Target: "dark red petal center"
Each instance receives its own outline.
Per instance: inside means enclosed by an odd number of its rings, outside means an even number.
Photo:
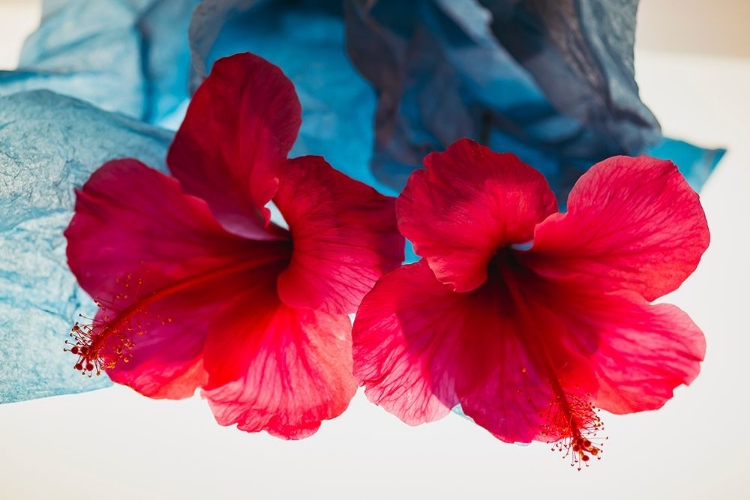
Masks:
[[[570,338],[571,334],[546,304],[554,303],[555,298],[546,281],[525,266],[519,258],[518,251],[506,246],[498,250],[488,266],[488,284],[493,290],[488,293],[498,301],[497,305],[514,315],[516,328],[501,335],[517,335],[520,344],[534,364],[534,370],[542,376],[541,383],[551,390],[552,400],[546,415],[540,415],[544,423],[539,436],[542,440],[559,441],[555,448],[571,457],[571,464],[579,468],[590,460],[590,456],[600,457],[602,447],[593,443],[603,426],[591,402],[595,385],[595,379],[581,354],[586,354],[596,348]]]

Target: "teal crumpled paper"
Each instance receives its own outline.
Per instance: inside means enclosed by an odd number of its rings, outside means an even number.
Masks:
[[[123,116],[106,112],[73,98],[39,90],[0,97],[0,250],[0,403],[11,402],[101,388],[109,384],[106,375],[92,380],[73,369],[76,357],[63,352],[64,342],[78,312],[93,318],[94,304],[78,286],[67,265],[63,232],[70,220],[74,203],[74,187],[82,185],[93,171],[107,160],[128,156],[135,157],[154,167],[164,169],[164,159],[172,133]]]
[[[497,151],[512,151],[544,174],[560,200],[565,200],[572,185],[591,165],[609,156],[649,154],[659,144],[659,154],[669,157],[676,143],[664,140],[657,120],[640,99],[634,73],[633,49],[638,1],[602,2],[598,0],[546,0],[531,2],[512,0],[416,0],[412,2],[347,0],[348,49],[356,66],[378,91],[379,100],[376,118],[376,145],[371,166],[377,179],[399,191],[412,171],[421,167],[423,157],[431,151],[440,151],[459,138],[470,137]],[[695,147],[692,155],[680,155],[679,166],[698,188],[720,158],[722,151],[705,151]]]
[[[118,111],[147,122],[157,122],[174,113],[188,96],[186,81],[190,59],[186,28],[198,0],[46,0],[43,4],[42,26],[25,41],[17,71],[0,71],[0,96],[26,90],[43,88],[86,100],[107,111]]]
[[[412,170],[419,168],[426,153],[442,150],[460,137],[469,137],[500,151],[512,151],[544,173],[562,201],[580,175],[596,161],[618,154],[645,154],[674,159],[694,187],[699,188],[723,155],[723,150],[685,149],[682,142],[663,138],[657,119],[640,100],[634,74],[633,53],[637,0],[607,3],[590,0],[519,2],[515,0],[217,0],[205,0],[195,12],[189,29],[192,55],[191,88],[196,88],[216,58],[242,51],[256,52],[283,68],[298,89],[303,106],[304,122],[295,154],[323,154],[338,169],[389,194],[398,194]]]

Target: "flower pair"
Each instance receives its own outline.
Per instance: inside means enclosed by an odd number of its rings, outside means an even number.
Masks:
[[[704,335],[685,313],[669,304],[650,305],[651,301],[677,288],[695,269],[710,240],[700,200],[671,162],[645,158],[613,157],[594,166],[579,179],[569,196],[566,213],[558,213],[556,199],[542,175],[510,154],[497,154],[467,139],[426,157],[424,170],[414,172],[396,204],[399,229],[423,260],[387,273],[361,303],[354,326],[354,369],[359,383],[365,386],[368,398],[410,424],[434,421],[459,404],[464,413],[504,442],[553,441],[578,466],[601,454],[596,435],[603,427],[596,408],[620,414],[661,408],[679,384],[689,384],[698,374],[705,351]]]
[[[151,397],[182,398],[201,388],[219,423],[290,438],[305,437],[346,408],[359,381],[370,398],[410,424],[434,420],[457,406],[503,441],[566,441],[580,462],[600,451],[589,438],[601,426],[592,405],[619,413],[658,408],[670,397],[673,388],[696,377],[704,347],[702,334],[685,314],[669,305],[650,306],[647,302],[675,288],[693,271],[709,239],[699,200],[671,163],[647,159],[614,158],[594,167],[572,190],[566,214],[556,213],[556,201],[542,175],[508,154],[500,155],[466,139],[426,158],[426,169],[413,174],[397,202],[335,171],[319,157],[286,158],[300,126],[300,106],[291,84],[274,65],[244,53],[219,61],[196,94],[166,158],[173,179],[130,159],[107,163],[79,190],[74,217],[67,231],[69,264],[82,286],[101,306],[91,325],[75,325],[71,350],[78,356],[77,369],[90,373],[105,369],[112,379]],[[404,234],[424,260],[401,268]],[[271,221],[270,201],[281,211],[289,229]],[[349,317],[359,307],[352,335]]]
[[[80,284],[101,306],[91,325],[75,325],[70,350],[79,357],[76,368],[87,374],[105,369],[112,380],[155,398],[185,398],[201,388],[219,423],[250,431],[265,431],[286,438],[300,438],[315,432],[322,421],[343,413],[357,388],[352,372],[350,315],[381,274],[403,261],[403,238],[397,233],[393,200],[333,169],[320,157],[287,158],[300,126],[300,105],[291,83],[275,66],[253,55],[243,54],[217,62],[211,75],[194,95],[186,117],[169,150],[167,161],[172,178],[131,159],[111,161],[96,171],[77,194],[75,214],[66,232],[68,262]],[[288,229],[271,221],[270,200],[284,216]]]

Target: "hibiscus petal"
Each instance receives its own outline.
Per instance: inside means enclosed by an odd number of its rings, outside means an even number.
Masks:
[[[425,158],[426,169],[414,173],[396,203],[400,231],[414,244],[415,253],[426,258],[439,281],[454,285],[455,290],[461,292],[473,290],[487,279],[487,264],[497,248],[514,243],[525,243],[532,238],[535,225],[557,209],[556,200],[543,176],[510,153],[498,154],[468,139],[453,143],[444,153],[434,153]]]
[[[589,399],[598,407],[616,413],[629,413],[660,408],[672,397],[674,388],[682,384],[689,384],[698,375],[705,352],[705,340],[701,331],[684,312],[669,304],[651,305],[637,293],[627,290],[605,293],[577,279],[565,282],[548,280],[526,271],[514,271],[515,278],[505,278],[505,283],[515,280],[525,299],[523,303],[516,300],[515,309],[520,316],[528,309],[526,326],[519,331],[534,332],[530,325],[537,323],[536,331],[544,332],[535,346],[544,344],[549,355],[554,358],[564,353],[555,364],[564,365],[567,359],[575,359],[578,366],[572,377],[561,378],[561,385],[570,390],[571,384],[590,393]],[[528,344],[528,351],[533,354],[533,344]]]
[[[461,367],[458,363],[461,324],[464,320],[464,296],[453,293],[450,287],[437,281],[425,260],[401,267],[383,276],[363,301],[356,315],[352,334],[353,338],[354,373],[360,385],[365,385],[365,394],[372,402],[381,406],[411,426],[443,418],[458,401],[455,391],[455,379]]]
[[[102,308],[93,324],[105,324],[115,339],[102,353],[118,362],[110,372],[115,381],[127,384],[145,394],[156,397],[188,397],[205,379],[205,374],[198,368],[210,321],[246,284],[235,275],[274,261],[283,261],[289,257],[288,246],[279,242],[259,242],[242,239],[227,232],[215,220],[205,202],[183,193],[177,181],[134,160],[116,160],[108,163],[94,173],[78,194],[75,215],[64,235],[68,238],[68,261],[81,286],[99,302]],[[110,350],[124,347],[118,332],[126,330],[127,340],[136,343],[121,362]]]
[[[524,256],[525,262],[537,272],[551,278],[568,278],[593,280],[605,290],[629,289],[639,293],[650,301],[676,289],[695,269],[709,242],[709,230],[698,196],[689,186],[672,162],[645,157],[614,157],[597,164],[579,180],[570,194],[567,213],[553,215],[536,227],[533,249]]]
[[[120,360],[113,368],[107,369],[107,373],[113,381],[130,387],[151,398],[181,399],[192,396],[197,388],[205,385],[209,379],[204,366],[203,353],[211,319],[220,314],[223,309],[222,299],[204,289],[195,289],[172,297],[168,297],[139,311],[139,317],[135,320],[144,333],[132,336],[134,345],[127,353],[127,362]],[[126,307],[133,304],[133,300],[121,300],[97,314],[96,321],[103,321],[106,315],[108,322]],[[231,279],[223,282],[215,282],[210,285],[218,287],[220,292],[239,293],[241,287],[233,284]],[[223,300],[231,300],[230,296],[224,296]]]
[[[0,241],[0,344],[0,403],[10,402],[97,389],[110,385],[105,376],[93,381],[73,371],[71,357],[61,352],[63,341],[77,312],[94,315],[95,306],[77,285],[65,262],[63,231],[70,221],[74,203],[73,187],[82,184],[96,167],[109,159],[129,154],[157,166],[161,165],[171,137],[166,131],[140,123],[117,114],[107,113],[75,99],[43,91],[33,91],[0,98]]]
[[[387,197],[331,168],[323,158],[308,156],[289,161],[284,169],[280,171],[280,188],[274,200],[289,226],[295,244],[291,264],[279,277],[278,292],[283,302],[292,307],[300,307],[345,314],[354,312],[364,296],[382,274],[398,266],[404,259],[404,240],[397,230],[393,198]]]
[[[621,414],[661,408],[673,395],[673,391],[677,386],[690,384],[698,375],[706,347],[704,335],[687,314],[671,304],[650,305],[635,292],[625,291],[602,294],[569,285],[563,288],[558,286],[551,292],[557,299],[557,312],[564,320],[571,337],[576,342],[597,346],[590,356],[590,362],[599,382],[595,402],[597,406],[613,413]]]
[[[400,268],[384,276],[365,298],[357,314],[353,331],[354,372],[360,384],[365,385],[368,398],[412,425],[435,420],[447,414],[459,402],[466,415],[506,442],[528,442],[534,439],[552,440],[561,437],[548,428],[548,416],[556,400],[583,394],[593,386],[588,367],[577,351],[563,343],[564,325],[546,309],[536,306],[532,314],[521,315],[504,285],[495,277],[474,292],[459,294],[436,279],[423,259],[418,263]],[[544,336],[544,345],[532,333]],[[542,357],[544,347],[549,352]]]
[[[198,89],[192,99],[184,121],[170,149],[167,160],[171,172],[181,183],[186,192],[206,200],[215,216],[226,229],[236,234],[256,239],[269,239],[272,233],[265,230],[271,214],[265,206],[275,194],[278,184],[276,169],[285,159],[294,142],[301,123],[301,108],[292,84],[276,66],[252,54],[239,54],[216,62],[210,75]]]
[[[165,301],[141,313],[145,316],[158,316],[169,320],[148,323],[146,332],[134,339],[134,346],[128,351],[128,363],[121,361],[112,368],[107,370],[107,374],[114,382],[129,386],[144,395],[153,398],[180,399],[190,397],[195,393],[196,388],[203,386],[207,381],[207,375],[203,366],[203,350],[207,332],[207,319],[216,309],[216,305],[206,305],[205,295],[201,297],[194,295]],[[123,305],[129,302],[124,302],[120,305],[116,304],[110,309],[98,312],[96,321],[105,321],[104,318],[122,311]]]
[[[352,375],[350,321],[346,315],[333,315],[307,309],[292,309],[280,302],[273,292],[274,276],[268,275],[263,283],[240,294],[227,311],[212,325],[205,353],[205,365],[210,377],[205,395],[220,425],[237,425],[239,429],[249,432],[266,431],[273,435],[288,439],[300,439],[315,433],[323,420],[331,419],[341,414],[347,407],[356,390],[356,383]]]
[[[205,77],[208,67],[218,58],[241,52],[254,53],[279,66],[294,84],[302,105],[302,126],[290,156],[321,155],[335,168],[384,192],[383,187],[376,182],[369,166],[374,139],[373,120],[376,98],[374,90],[357,72],[347,55],[344,44],[345,35],[341,0],[300,0],[293,2],[272,2],[256,0],[204,0],[194,13],[190,28],[189,37],[193,55],[193,72],[190,86],[197,86]]]

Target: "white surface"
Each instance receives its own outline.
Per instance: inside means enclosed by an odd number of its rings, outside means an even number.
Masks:
[[[24,38],[37,27],[41,13],[41,2],[36,0],[0,0],[0,70],[14,68],[18,62],[18,58]]]
[[[216,425],[206,405],[198,399],[179,402],[151,401],[121,387],[92,393],[0,406],[0,499],[177,499],[220,498],[287,499],[498,498],[554,499],[595,497],[618,499],[750,499],[750,432],[746,423],[749,412],[750,346],[746,317],[750,273],[748,215],[750,144],[750,103],[746,90],[750,75],[750,61],[705,59],[650,53],[637,54],[638,77],[644,98],[660,119],[667,134],[708,145],[727,145],[730,151],[705,188],[702,197],[712,233],[712,244],[697,272],[668,300],[687,310],[706,333],[709,351],[701,374],[691,388],[679,388],[674,399],[660,411],[628,416],[604,415],[609,439],[604,459],[578,474],[545,445],[517,446],[503,444],[478,427],[454,415],[434,424],[411,429],[358,394],[343,417],[324,424],[318,434],[301,442],[284,442],[263,434],[250,435]],[[20,45],[0,26],[0,61],[8,61],[8,50]],[[8,4],[0,0],[0,19],[7,24]],[[11,25],[21,25],[29,20],[19,11]]]
[[[640,46],[652,50],[662,50],[718,56],[750,57],[750,32],[747,28],[747,20],[750,15],[750,2],[744,0],[641,0],[639,5],[637,35]]]

